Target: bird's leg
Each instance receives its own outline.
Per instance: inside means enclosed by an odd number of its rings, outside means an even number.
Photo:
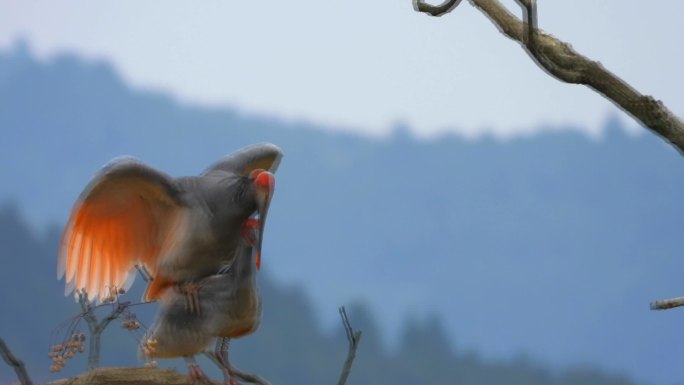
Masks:
[[[196,361],[194,356],[184,356],[188,370],[189,385],[208,385],[212,383],[207,376],[203,372]]]
[[[178,290],[186,296],[186,309],[188,313],[200,315],[201,311],[198,294],[200,289],[202,285],[195,283],[186,283],[178,286]]]
[[[146,283],[149,283],[153,278],[147,269],[144,265],[136,264],[135,267],[137,271],[138,271],[142,278]]]
[[[232,367],[229,362],[228,353],[230,338],[218,338],[215,349],[214,354],[218,362],[221,364],[224,377],[224,383],[227,385],[239,385],[239,382],[235,379]]]

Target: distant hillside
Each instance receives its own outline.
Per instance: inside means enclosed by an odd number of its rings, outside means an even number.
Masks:
[[[296,283],[314,300],[311,315],[322,319],[325,330],[337,325],[337,306],[359,298],[371,306],[382,331],[378,337],[399,349],[401,331],[407,314],[422,322],[434,314],[443,320],[445,337],[455,342],[457,351],[477,350],[488,360],[504,361],[523,352],[553,366],[588,365],[626,373],[655,384],[667,385],[684,380],[677,368],[684,355],[684,336],[680,332],[681,312],[648,312],[649,300],[684,294],[679,271],[683,270],[680,229],[684,211],[684,159],[652,135],[629,137],[616,121],[608,120],[604,139],[594,141],[567,128],[505,142],[486,138],[474,141],[452,136],[424,143],[400,132],[386,140],[372,140],[344,134],[331,134],[321,127],[269,117],[245,115],[229,108],[209,108],[180,104],[164,94],[128,88],[107,63],[85,61],[73,55],[63,55],[45,62],[38,61],[21,45],[0,55],[0,200],[15,202],[34,228],[63,223],[72,202],[93,173],[113,156],[131,154],[174,175],[195,174],[221,156],[245,144],[261,141],[277,142],[287,153],[280,170],[264,249],[264,272],[284,283]],[[13,253],[8,252],[2,303],[24,303],[16,288],[25,284]],[[54,269],[54,239],[42,248],[49,270]],[[36,285],[60,291],[62,287],[50,276]],[[61,293],[54,293],[53,302],[62,303]]]
[[[353,326],[364,333],[349,384],[401,385],[432,384],[496,385],[500,384],[521,385],[537,384],[552,385],[634,385],[633,381],[623,376],[607,375],[594,368],[580,368],[556,373],[529,359],[508,360],[496,363],[487,362],[474,352],[454,349],[446,337],[442,324],[435,319],[423,321],[409,320],[403,329],[401,346],[391,354],[380,340],[380,331],[372,311],[359,303],[350,305],[349,311]],[[85,353],[69,361],[63,373],[49,374],[48,347],[64,338],[64,321],[78,313],[78,307],[70,298],[63,298],[61,285],[54,278],[54,246],[58,236],[53,231],[44,237],[36,236],[23,221],[16,209],[7,206],[0,208],[0,247],[4,261],[12,261],[9,268],[0,269],[0,280],[4,294],[2,304],[4,312],[0,320],[0,333],[18,357],[25,361],[29,373],[38,384],[50,379],[69,377],[86,371]],[[264,300],[264,320],[257,333],[231,343],[231,359],[240,368],[258,373],[276,384],[314,385],[336,381],[346,354],[347,345],[341,324],[333,332],[323,333],[307,295],[301,289],[277,283],[267,275],[260,275],[260,284]],[[136,335],[119,327],[120,322],[113,322],[103,336],[103,366],[142,366],[136,358]],[[149,325],[155,306],[135,307],[137,318]],[[15,379],[11,370],[0,361],[0,383],[13,383]],[[159,360],[162,366],[174,366],[182,373],[186,373],[183,360]],[[203,368],[217,380],[222,376],[211,363],[202,359]],[[126,299],[135,300],[141,296],[141,292],[128,294]],[[88,333],[83,323],[78,330]],[[16,282],[10,287],[6,282]]]

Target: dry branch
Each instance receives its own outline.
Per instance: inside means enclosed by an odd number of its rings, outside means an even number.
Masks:
[[[144,368],[96,368],[72,378],[52,382],[46,385],[99,385],[126,384],[149,385],[170,385],[187,384],[187,377],[181,375],[172,369]],[[352,328],[344,307],[340,307],[339,311],[349,344],[348,353],[337,385],[345,385],[351,369],[362,333]],[[100,333],[106,327],[108,323],[117,318],[130,303],[120,303],[115,307],[110,315],[98,323],[96,317],[92,315],[93,306],[83,298],[78,297],[84,312],[81,317],[87,320],[91,331],[98,328]],[[243,372],[231,365],[232,373],[242,381],[260,385],[271,385],[268,381],[257,375]],[[205,355],[220,366],[214,355],[208,352],[204,352]],[[27,375],[27,382],[21,381],[22,385],[32,385]],[[0,338],[0,348],[6,347]],[[211,385],[219,383],[210,380]],[[19,364],[23,369],[23,364],[15,359]]]
[[[111,321],[115,320],[130,306],[130,302],[121,302],[116,304],[109,315],[98,322],[97,318],[94,312],[95,308],[88,299],[87,295],[84,293],[78,293],[78,301],[81,306],[83,312],[81,316],[85,320],[88,327],[90,335],[89,339],[88,362],[88,369],[91,370],[99,367],[101,344],[101,335]]]
[[[684,123],[676,116],[660,101],[651,96],[642,94],[627,83],[603,67],[599,62],[591,60],[575,51],[570,45],[542,31],[537,28],[536,2],[532,0],[516,0],[525,9],[523,21],[513,15],[497,0],[469,0],[472,5],[486,15],[502,34],[522,44],[526,51],[543,70],[560,81],[573,84],[583,84],[601,94],[643,125],[668,141],[684,155]],[[432,6],[421,0],[414,0],[414,8],[420,12],[424,12],[434,16],[440,15],[452,10],[460,1],[450,1],[440,6]],[[454,6],[447,9],[449,3]]]
[[[677,307],[684,306],[684,297],[677,297],[673,298],[661,300],[657,300],[650,303],[650,310],[665,310]]]
[[[361,331],[354,331],[351,326],[344,307],[340,307],[339,310],[342,321],[349,344],[348,353],[337,385],[345,385],[351,369],[362,333]]]
[[[75,377],[51,382],[45,385],[122,385],[126,384],[145,385],[188,385],[188,378],[172,369],[144,368],[99,368],[81,374]]]
[[[1,337],[0,339],[0,355],[6,363],[14,369],[19,380],[22,385],[32,385],[32,382],[25,368],[23,361],[19,360],[14,356],[5,342]]]
[[[419,12],[430,14],[432,16],[438,17],[450,12],[458,6],[461,0],[446,0],[443,4],[435,6],[420,0],[413,0],[414,9]]]

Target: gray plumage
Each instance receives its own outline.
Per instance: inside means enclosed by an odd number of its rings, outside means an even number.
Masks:
[[[237,338],[253,332],[259,327],[261,315],[261,299],[256,280],[256,271],[253,245],[255,241],[255,227],[248,227],[241,240],[238,256],[228,272],[207,277],[193,284],[197,289],[198,311],[189,311],[188,297],[181,287],[165,291],[161,298],[157,319],[143,343],[142,349],[147,357],[168,358],[194,355],[204,350],[213,338]]]
[[[63,234],[58,267],[58,277],[66,276],[67,293],[73,289],[86,291],[92,300],[106,297],[112,288],[128,288],[126,284],[132,282],[134,265],[144,266],[155,279],[149,284],[145,299],[152,300],[159,298],[165,290],[174,285],[195,281],[217,272],[221,267],[231,264],[239,248],[241,223],[256,211],[260,214],[262,232],[274,183],[272,174],[278,167],[283,152],[276,146],[271,144],[260,144],[241,149],[214,164],[198,176],[173,178],[132,158],[116,158],[92,179],[75,204]]]

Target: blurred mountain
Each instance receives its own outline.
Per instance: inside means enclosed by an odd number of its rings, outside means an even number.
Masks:
[[[487,362],[471,351],[455,350],[447,337],[443,326],[436,317],[427,321],[408,320],[403,332],[402,345],[396,352],[389,352],[379,338],[381,333],[372,311],[362,304],[356,303],[348,307],[354,328],[363,330],[362,340],[348,384],[409,385],[419,383],[481,385],[496,384],[527,385],[534,384],[555,385],[576,384],[615,385],[633,385],[633,381],[624,376],[608,375],[593,368],[581,368],[555,373],[528,359],[516,359],[493,363]],[[86,367],[86,354],[76,355],[61,373],[48,374],[48,350],[51,344],[61,343],[68,335],[67,327],[78,313],[77,303],[61,296],[61,287],[54,278],[54,248],[59,239],[57,232],[51,231],[44,236],[36,235],[13,206],[0,207],[0,248],[4,261],[13,261],[11,268],[0,269],[4,289],[9,289],[6,282],[16,282],[13,293],[3,289],[3,315],[0,319],[0,334],[18,357],[24,361],[31,376],[38,383],[83,373]],[[328,333],[323,331],[308,297],[301,288],[280,284],[270,277],[261,275],[260,282],[265,308],[263,322],[256,334],[231,342],[231,355],[233,363],[244,370],[257,373],[277,384],[294,384],[311,385],[335,382],[346,355],[347,344],[341,324],[336,332]],[[102,366],[142,366],[136,358],[137,340],[141,334],[125,331],[115,320],[103,335]],[[149,324],[155,309],[152,304],[131,308],[144,324]],[[220,372],[206,359],[200,358],[204,369],[214,378],[221,378]],[[2,363],[0,382],[11,383],[15,380],[12,371]],[[175,367],[185,374],[183,360],[161,360],[162,367]],[[106,316],[111,310],[105,305],[99,312],[100,317]],[[87,333],[87,326],[82,322],[75,330]],[[128,293],[126,299],[137,299],[142,293]]]
[[[285,285],[297,285],[310,299],[305,313],[323,332],[338,328],[337,306],[357,300],[368,305],[377,320],[379,354],[398,358],[421,333],[408,333],[407,315],[418,324],[432,325],[435,314],[442,334],[429,340],[445,342],[434,348],[442,352],[479,351],[472,360],[508,364],[512,358],[529,356],[552,368],[599,367],[661,385],[684,382],[684,375],[675,370],[684,356],[684,335],[679,333],[680,311],[649,312],[648,301],[682,294],[679,273],[684,268],[679,225],[683,218],[684,168],[680,155],[652,135],[627,135],[617,119],[608,119],[602,138],[587,138],[570,127],[550,128],[543,134],[503,141],[487,137],[472,141],[452,135],[429,141],[418,141],[400,126],[393,137],[374,140],[342,133],[309,123],[248,114],[228,107],[211,108],[181,103],[160,91],[140,90],[126,85],[109,64],[66,54],[43,60],[35,58],[27,44],[21,42],[0,57],[0,201],[12,202],[39,236],[28,250],[5,252],[1,300],[36,318],[29,310],[35,298],[22,294],[27,282],[53,303],[50,324],[66,316],[60,284],[53,279],[58,228],[49,227],[63,223],[73,201],[96,170],[116,155],[130,154],[173,175],[195,174],[225,154],[244,145],[260,141],[276,142],[287,154],[281,165],[264,247],[264,273]],[[41,268],[51,273],[38,279],[30,271]],[[43,343],[41,337],[25,336],[33,344]],[[40,254],[46,259],[27,266]],[[532,363],[529,367],[553,376]],[[320,357],[313,346],[310,357]],[[280,346],[282,355],[291,347]]]

